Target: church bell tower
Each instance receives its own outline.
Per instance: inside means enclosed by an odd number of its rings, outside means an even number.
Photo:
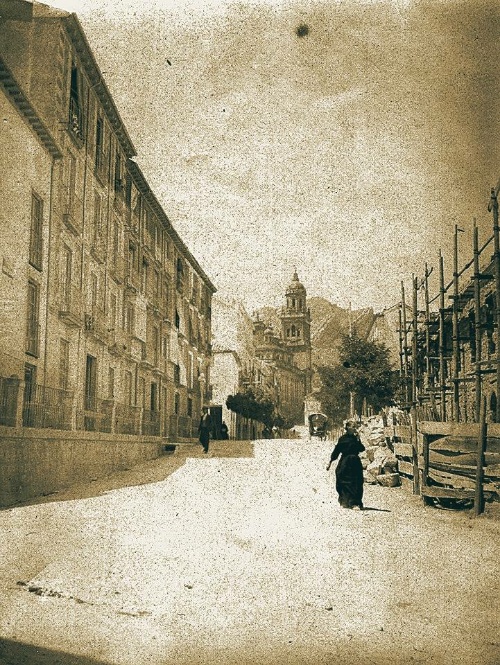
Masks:
[[[281,313],[282,335],[286,345],[293,354],[295,363],[299,368],[307,372],[306,385],[306,394],[311,391],[311,373],[312,368],[311,355],[310,313],[307,307],[306,289],[300,281],[295,270],[292,281],[286,290],[286,304]]]

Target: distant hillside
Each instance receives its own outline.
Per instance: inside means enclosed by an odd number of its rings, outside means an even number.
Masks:
[[[338,349],[342,335],[347,333],[349,329],[349,311],[338,306],[321,297],[312,297],[307,300],[311,315],[311,326],[312,360],[314,365],[323,365],[334,366],[338,360]],[[358,335],[368,338],[375,319],[374,313],[371,308],[360,310],[351,311],[351,318],[352,324]],[[274,328],[277,332],[281,332],[281,327],[278,310],[269,306],[258,310],[259,317]]]

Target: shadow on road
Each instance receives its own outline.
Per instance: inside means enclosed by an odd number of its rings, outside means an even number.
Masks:
[[[364,506],[363,508],[363,512],[369,511],[382,512],[388,512],[388,513],[392,512],[391,510],[387,509],[383,509],[374,507]]]
[[[107,661],[96,660],[92,658],[67,653],[11,640],[4,639],[0,639],[0,665],[113,665]]]
[[[5,507],[0,507],[0,512],[28,506],[56,502],[70,501],[97,497],[114,490],[160,482],[164,480],[184,465],[188,459],[198,458],[205,460],[216,458],[250,458],[254,456],[254,441],[211,441],[209,450],[209,454],[205,455],[200,445],[196,444],[178,444],[174,454],[166,454],[158,458],[140,464],[129,469],[125,469],[100,478],[90,478],[86,481],[75,484],[65,489],[43,496],[36,497]]]

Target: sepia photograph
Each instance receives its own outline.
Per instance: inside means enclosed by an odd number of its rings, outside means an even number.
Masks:
[[[489,0],[0,0],[0,665],[500,665],[500,224],[500,3]]]

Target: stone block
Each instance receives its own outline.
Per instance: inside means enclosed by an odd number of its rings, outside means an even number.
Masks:
[[[395,487],[400,485],[400,480],[399,473],[391,473],[387,474],[381,474],[376,477],[376,481],[381,485],[387,487]]]

